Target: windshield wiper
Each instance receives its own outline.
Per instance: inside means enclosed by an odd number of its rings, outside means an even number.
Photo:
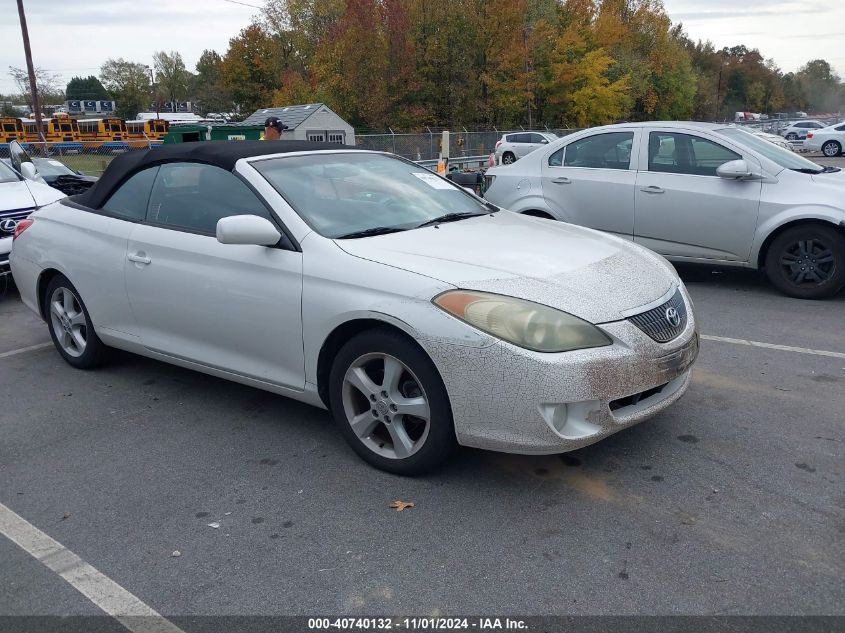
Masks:
[[[819,173],[835,173],[841,171],[841,168],[833,166],[822,166],[823,168],[821,172]]]
[[[419,224],[416,228],[421,228],[433,225],[449,222],[458,221],[472,217],[476,217],[489,214],[485,213],[471,212],[463,212],[461,213],[448,213]]]
[[[396,227],[387,227],[383,226],[381,227],[375,227],[349,233],[337,236],[333,239],[345,239],[360,238],[404,231],[408,229]]]
[[[823,169],[816,170],[809,168],[792,168],[792,170],[801,173],[816,175],[821,173],[825,173]]]

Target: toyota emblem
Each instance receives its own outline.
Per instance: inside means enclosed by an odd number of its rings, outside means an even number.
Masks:
[[[675,307],[668,307],[665,312],[665,317],[668,323],[673,327],[678,327],[681,322],[681,317],[678,311]]]
[[[1,221],[0,222],[0,231],[11,234],[14,233],[16,226],[17,228],[18,221],[13,219],[6,219]]]

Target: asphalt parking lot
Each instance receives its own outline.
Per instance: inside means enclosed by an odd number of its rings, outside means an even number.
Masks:
[[[444,471],[419,479],[399,478],[371,469],[346,446],[325,412],[264,392],[128,354],[118,354],[110,365],[92,372],[73,370],[48,345],[47,327],[9,289],[0,300],[0,372],[4,393],[0,424],[0,502],[163,615],[396,614],[690,614],[845,615],[845,292],[828,301],[800,301],[780,295],[754,272],[682,266],[705,337],[690,390],[680,402],[657,417],[595,445],[561,456],[529,457],[465,450]],[[0,615],[92,615],[99,610],[55,573],[7,539],[0,537]],[[413,501],[416,506],[399,513],[388,506],[394,500]]]

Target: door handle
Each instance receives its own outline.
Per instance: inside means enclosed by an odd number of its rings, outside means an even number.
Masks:
[[[572,181],[567,177],[557,177],[552,180],[552,183],[557,184],[571,184]]]
[[[653,194],[660,194],[664,193],[664,189],[658,186],[654,185],[642,188],[641,189],[642,192]]]
[[[151,258],[148,257],[141,253],[128,254],[128,259],[133,262],[146,265],[151,263]]]

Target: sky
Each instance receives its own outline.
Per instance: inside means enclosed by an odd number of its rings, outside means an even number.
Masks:
[[[24,0],[35,65],[56,73],[64,84],[74,76],[98,75],[101,64],[111,56],[151,65],[153,51],[180,51],[188,68],[192,70],[204,49],[215,49],[223,55],[230,39],[246,26],[261,4],[260,0],[44,0]],[[681,22],[692,39],[711,40],[717,48],[739,44],[759,48],[764,57],[773,58],[784,72],[794,71],[811,59],[826,58],[841,76],[845,75],[845,0],[663,0],[673,22]],[[25,67],[23,48],[14,0],[0,0],[4,17],[0,25],[0,94],[18,91],[7,72],[9,66]]]

